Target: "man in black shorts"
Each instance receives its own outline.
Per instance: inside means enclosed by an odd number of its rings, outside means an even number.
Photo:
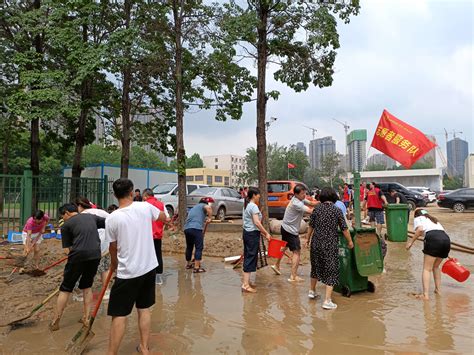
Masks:
[[[149,353],[148,345],[151,323],[151,315],[150,308],[155,302],[155,277],[158,264],[153,241],[152,222],[157,220],[166,221],[165,213],[148,203],[138,202],[133,202],[133,183],[128,179],[118,179],[113,184],[114,193],[119,202],[119,208],[107,218],[106,232],[106,240],[110,241],[111,270],[117,270],[117,275],[111,291],[107,315],[112,316],[112,322],[109,341],[108,354],[117,354],[125,331],[127,316],[131,313],[134,306],[137,308],[140,337],[140,344],[137,348],[137,351],[145,354]]]
[[[84,311],[82,321],[85,325],[89,321],[89,317],[92,301],[92,292],[91,288],[97,271],[101,256],[100,241],[97,229],[105,228],[105,219],[91,214],[79,214],[76,206],[72,204],[65,204],[59,208],[59,214],[65,222],[61,229],[62,241],[62,246],[69,249],[67,264],[65,265],[63,282],[60,286],[60,292],[57,301],[55,316],[50,326],[50,330],[55,331],[59,329],[59,322],[68,301],[70,295],[74,289],[75,285],[79,280],[79,287],[83,292],[83,297]]]
[[[288,247],[293,253],[292,260],[291,275],[288,281],[291,282],[299,282],[304,280],[296,274],[297,272],[300,260],[301,245],[299,235],[299,233],[301,222],[305,213],[309,213],[312,211],[307,206],[312,206],[316,205],[306,199],[306,189],[302,184],[298,184],[293,188],[294,196],[289,203],[285,211],[284,217],[282,222],[281,229],[282,240],[288,242],[285,251]],[[280,268],[281,259],[278,259],[276,263],[272,266],[272,270],[278,275],[281,275]]]

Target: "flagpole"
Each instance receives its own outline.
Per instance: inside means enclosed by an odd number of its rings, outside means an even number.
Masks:
[[[287,162],[288,176],[288,181],[290,178],[290,172],[289,163]]]

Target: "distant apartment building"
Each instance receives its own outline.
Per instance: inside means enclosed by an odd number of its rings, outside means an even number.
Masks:
[[[316,139],[310,141],[309,150],[309,159],[311,168],[318,170],[322,170],[322,161],[324,157],[328,154],[335,153],[336,151],[336,141],[330,136]]]
[[[239,175],[246,172],[247,168],[245,160],[245,157],[240,156],[236,155],[215,155],[211,156],[203,156],[202,158],[205,168],[212,169],[218,169],[228,171],[230,174],[230,186],[237,187],[239,182]]]
[[[230,181],[230,171],[226,170],[207,168],[192,168],[190,169],[186,169],[186,178],[187,182],[193,182],[202,184],[206,184],[212,186],[231,186]]]
[[[354,172],[359,172],[363,171],[365,165],[366,153],[367,130],[354,130],[348,134],[347,138],[349,161],[349,165],[350,171]]]
[[[451,140],[447,142],[447,155],[448,173],[453,176],[457,176],[464,177],[465,160],[468,156],[469,149],[468,148],[468,142],[456,137]]]
[[[375,154],[368,158],[366,166],[373,165],[383,165],[386,169],[390,169],[396,166],[396,161],[388,156],[384,154]]]
[[[297,144],[295,146],[296,150],[303,152],[305,155],[306,157],[307,153],[307,150],[305,144],[302,142],[297,142]]]

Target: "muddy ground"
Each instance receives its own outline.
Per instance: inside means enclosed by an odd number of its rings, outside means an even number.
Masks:
[[[4,279],[13,268],[12,263],[14,259],[9,260],[0,260],[0,269],[2,278],[0,285],[0,324],[26,314],[45,297],[59,286],[62,278],[63,263],[49,270],[45,276],[33,277],[27,274],[17,274],[11,283],[5,284]],[[9,327],[0,327],[0,353],[21,353],[30,349],[32,345],[24,334],[32,333],[43,334],[46,323],[52,316],[53,307],[55,302],[55,297],[30,319],[17,329]],[[439,218],[453,241],[474,246],[474,229],[473,225],[474,213],[454,214],[447,210],[431,207],[430,211]],[[206,257],[209,257],[209,264],[216,266],[222,259],[211,259],[212,256],[222,258],[228,256],[240,255],[242,251],[242,244],[241,233],[218,233],[208,232],[205,237],[204,264],[206,264]],[[179,270],[185,247],[183,235],[165,235],[163,243],[163,253]],[[57,240],[45,240],[42,245],[42,254],[41,265],[44,267],[61,258],[64,254],[61,248],[61,242]],[[389,257],[387,262],[390,273],[390,263],[396,258],[395,263],[406,254],[404,250],[400,245],[394,245],[391,256],[389,243]],[[22,245],[1,245],[0,250],[0,256],[21,254]],[[450,281],[449,285],[453,285],[456,297],[462,292],[463,288],[472,283],[472,277],[464,284],[457,284]],[[458,253],[453,256],[459,257],[466,266],[472,269],[472,256]],[[409,258],[407,262],[416,261],[418,268],[421,260],[421,243],[418,243],[417,252],[412,251],[415,259]],[[303,266],[303,274],[308,272],[309,252],[304,249],[302,262]],[[419,280],[418,269],[411,274],[404,276],[410,278],[412,283],[418,286]],[[80,318],[80,307],[78,302],[71,302],[70,308],[75,312],[74,317]],[[468,309],[471,314],[472,294],[465,294],[462,299],[469,305]],[[472,333],[468,330],[459,330],[463,335],[472,345]],[[404,316],[394,322],[403,329],[408,318]],[[23,346],[16,349],[11,348],[12,344],[17,344],[20,337]],[[25,264],[26,271],[33,269],[30,261]],[[454,345],[451,349],[442,350],[454,350],[454,353],[459,353]],[[272,273],[266,270],[267,276],[271,278]],[[274,304],[278,309],[285,306],[278,304]],[[211,294],[217,292],[213,286]],[[284,352],[291,350],[289,345]],[[443,280],[448,278],[444,275]],[[470,286],[467,291],[472,290]]]

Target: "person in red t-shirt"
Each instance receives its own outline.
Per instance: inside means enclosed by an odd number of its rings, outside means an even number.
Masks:
[[[164,222],[157,220],[152,223],[154,244],[156,256],[158,261],[158,266],[156,269],[156,284],[162,285],[163,281],[162,277],[163,271],[162,245],[162,239],[164,226]],[[163,203],[155,198],[152,190],[148,188],[143,191],[142,195],[143,201],[149,203],[165,213],[166,217],[166,223],[170,221],[170,218],[166,208],[165,208]]]
[[[382,225],[385,223],[384,218],[384,211],[383,206],[388,204],[386,198],[382,192],[373,181],[370,185],[370,189],[367,193],[365,199],[365,205],[368,209],[369,220],[372,226],[372,227],[376,226],[377,234],[381,237],[382,229]]]

